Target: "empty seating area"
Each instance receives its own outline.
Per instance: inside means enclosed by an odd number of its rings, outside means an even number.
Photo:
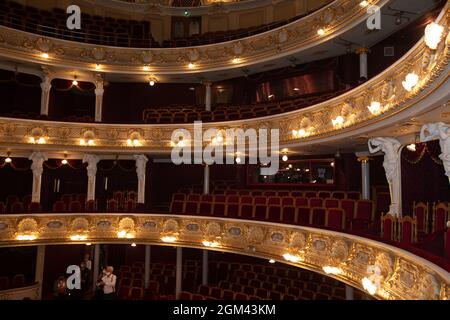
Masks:
[[[374,202],[370,200],[360,200],[360,192],[298,191],[270,191],[228,190],[224,194],[206,195],[177,193],[173,195],[170,210],[171,214],[188,215],[195,215],[246,219],[290,224],[307,225],[322,227],[338,230],[367,230],[371,227],[378,225],[379,217],[375,216]]]
[[[203,33],[193,35],[187,38],[180,39],[166,40],[161,44],[152,37],[149,21],[126,20],[82,13],[82,30],[69,30],[66,26],[67,15],[64,9],[55,8],[51,11],[43,10],[11,1],[1,1],[0,6],[0,24],[12,28],[46,36],[81,42],[120,47],[139,47],[143,48],[160,47],[180,47],[204,45],[234,40],[254,35],[277,28],[304,17],[309,13],[259,26],[230,30]]]
[[[163,124],[170,123],[182,123],[191,122],[199,120],[206,122],[230,121],[235,120],[261,117],[297,110],[328,100],[343,93],[345,91],[338,91],[336,92],[326,93],[319,95],[305,97],[301,97],[282,101],[262,103],[246,105],[218,105],[211,111],[205,111],[203,106],[170,106],[166,108],[152,108],[144,109],[142,115],[143,122],[153,124],[159,123]]]
[[[23,287],[27,285],[25,277],[23,274],[18,274],[11,277],[6,277],[4,276],[0,277],[0,291],[5,290],[19,288]]]
[[[22,197],[15,195],[9,195],[6,197],[6,201],[0,201],[0,213],[28,213],[26,212],[33,213],[40,212],[42,207],[37,203],[33,203],[31,195],[27,195]]]
[[[284,265],[269,265],[209,260],[209,285],[201,285],[201,261],[195,260],[186,260],[183,266],[182,289],[179,299],[184,300],[345,300],[345,285],[338,281],[316,273]],[[118,278],[117,291],[118,297],[123,300],[166,300],[175,298],[175,264],[161,263],[151,263],[150,267],[149,286],[145,290],[144,281],[144,270],[142,262],[136,262],[129,266],[122,266],[115,272]],[[362,292],[355,290],[354,299],[358,300],[370,298]]]
[[[65,10],[59,8],[55,8],[51,11],[37,9],[36,7],[25,6],[13,1],[2,1],[0,4],[0,24],[8,27],[46,36],[81,42],[111,46],[126,47],[158,47],[159,45],[151,36],[149,21],[142,21],[118,19],[82,13],[82,30],[70,30],[66,27],[66,23],[68,15]]]

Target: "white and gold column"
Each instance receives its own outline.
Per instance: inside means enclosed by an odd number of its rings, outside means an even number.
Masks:
[[[48,160],[47,154],[42,152],[33,152],[28,159],[32,161],[31,169],[33,174],[32,197],[32,202],[36,203],[40,203],[41,193],[42,176],[43,170],[43,163]]]
[[[102,110],[103,105],[104,85],[102,77],[98,77],[95,83],[96,87],[95,92],[96,97],[95,106],[95,122],[101,122],[102,120],[102,115],[103,111]]]
[[[401,195],[401,157],[402,145],[397,139],[386,137],[380,137],[378,138],[370,139],[368,144],[369,150],[372,154],[380,151],[384,153],[384,159],[383,166],[385,170],[387,180],[390,188],[391,202],[389,213],[394,216],[402,216]]]
[[[362,199],[366,200],[370,200],[370,170],[370,166],[369,162],[370,158],[366,155],[356,154],[358,157],[357,161],[361,163],[361,181]]]
[[[363,78],[368,79],[368,54],[370,51],[368,48],[364,47],[360,47],[355,50],[356,54],[360,55],[359,56],[360,66],[360,78]]]
[[[51,84],[51,79],[50,75],[46,73],[43,77],[40,85],[41,87],[41,101],[40,114],[43,115],[48,116],[49,111],[49,107],[50,93],[52,87]]]
[[[207,111],[211,111],[212,96],[211,91],[212,82],[210,81],[205,81],[203,83],[205,87],[205,110]]]
[[[83,159],[83,163],[87,163],[88,186],[87,191],[87,201],[94,200],[95,200],[95,191],[96,181],[97,165],[99,161],[99,160],[98,156],[94,155],[85,155]]]
[[[137,201],[140,205],[145,203],[145,195],[146,165],[148,161],[148,158],[144,155],[134,155],[134,157],[136,164],[136,170],[138,181],[138,197]]]
[[[41,246],[37,246],[36,257],[35,278],[35,282],[39,284],[38,299],[42,299],[42,295],[43,279],[44,274],[45,254],[45,245],[39,245]]]

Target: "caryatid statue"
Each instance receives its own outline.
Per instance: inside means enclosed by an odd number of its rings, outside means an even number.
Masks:
[[[378,138],[370,139],[368,145],[370,153],[376,153],[380,151],[384,153],[384,159],[383,166],[385,170],[386,177],[389,184],[391,197],[391,204],[389,210],[390,215],[400,216],[400,198],[401,194],[400,155],[401,144],[397,139],[386,137],[380,137]]]
[[[440,143],[441,153],[438,157],[442,160],[445,171],[445,174],[448,176],[450,184],[450,125],[446,124],[442,122],[432,123],[424,125],[421,129],[420,136],[420,142],[427,142],[438,138]]]

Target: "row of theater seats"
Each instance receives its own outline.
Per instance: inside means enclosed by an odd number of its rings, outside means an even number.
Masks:
[[[274,197],[295,197],[318,198],[325,199],[329,198],[338,199],[344,199],[361,200],[361,193],[358,191],[321,191],[307,190],[303,191],[299,190],[284,190],[250,189],[232,189],[220,190],[216,189],[216,192],[212,195],[223,195],[228,196],[232,195],[245,196],[250,196],[257,197],[255,196]],[[195,190],[198,192],[191,192],[190,189],[180,189],[180,191],[176,193],[176,198],[184,199],[182,194],[188,195],[201,193],[203,189]]]
[[[0,112],[0,116],[3,117],[16,118],[25,119],[44,120],[49,120],[69,122],[81,122],[85,123],[94,122],[94,118],[91,116],[70,116],[59,118],[53,118],[46,115],[41,115],[35,112],[26,112],[18,110],[14,110],[14,111],[6,113],[4,113]]]
[[[191,194],[187,196],[183,194],[174,194],[171,203],[170,212],[174,214],[198,215],[207,216],[250,219],[290,224],[311,225],[339,230],[350,229],[366,229],[381,218],[375,214],[373,201],[369,200],[338,199],[328,198],[329,199],[286,196],[287,197],[269,196],[205,195]]]
[[[51,37],[62,38],[68,40],[89,43],[104,45],[124,47],[155,47],[160,46],[153,38],[150,31],[150,21],[142,21],[119,19],[108,17],[104,17],[82,13],[82,30],[69,30],[66,25],[68,15],[63,9],[55,8],[52,11],[42,10],[29,6],[24,6],[19,3],[12,1],[1,1],[0,6],[0,24],[12,28]]]
[[[221,121],[227,121],[260,117],[292,111],[307,107],[330,99],[343,93],[343,91],[328,93],[306,97],[291,99],[279,102],[244,105],[226,105],[216,106],[213,111],[205,111],[203,106],[187,106],[177,105],[166,108],[148,108],[143,110],[142,118],[144,123],[181,123],[192,122],[200,120],[204,122]]]
[[[421,202],[413,202],[413,217],[415,218],[417,229],[417,236],[421,238],[429,234],[445,230],[447,221],[450,221],[450,202],[439,202],[435,203]]]
[[[26,286],[26,280],[24,275],[23,274],[19,274],[12,277],[12,278],[4,276],[0,277],[0,290],[5,290],[19,288]]]
[[[325,276],[305,270],[283,265],[267,265],[220,261],[209,261],[210,285],[201,285],[187,286],[186,280],[190,279],[194,273],[198,275],[201,271],[200,261],[187,260],[183,267],[183,280],[180,300],[262,300],[266,299],[275,300],[325,300],[332,299],[341,300],[345,299],[345,291],[344,284]],[[174,299],[175,281],[171,280],[167,282],[167,278],[174,277],[175,268],[174,264],[152,263],[150,267],[151,272],[148,290],[144,289],[143,263],[133,263],[133,266],[121,266],[117,273],[118,279],[118,297],[124,300],[161,299]],[[362,292],[355,290],[355,299],[361,299],[365,296]]]
[[[207,32],[199,34],[195,34],[190,36],[186,38],[175,39],[171,40],[164,40],[161,47],[182,47],[204,45],[223,42],[230,41],[247,37],[258,34],[264,32],[269,31],[294,21],[306,15],[301,15],[288,19],[274,22],[260,26],[256,26],[252,27],[229,30],[211,32]]]
[[[142,21],[119,19],[82,13],[82,29],[77,31],[70,30],[66,27],[67,15],[64,9],[55,8],[51,11],[42,10],[29,6],[24,6],[16,2],[3,0],[0,5],[0,24],[13,28],[37,34],[74,41],[121,47],[161,47],[160,43],[155,41],[151,33],[150,21]],[[271,30],[301,18],[306,15],[303,15],[259,26],[239,29],[196,34],[187,38],[162,41],[162,47],[178,47],[195,46],[223,42],[250,36]]]

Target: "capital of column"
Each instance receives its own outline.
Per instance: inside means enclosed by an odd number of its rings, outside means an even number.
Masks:
[[[212,85],[212,81],[206,80],[202,82],[203,85],[207,87],[211,87]]]
[[[366,47],[359,47],[355,49],[355,53],[359,55],[362,54],[366,54],[370,53],[370,49]]]
[[[33,152],[28,159],[32,161],[31,169],[33,173],[33,175],[38,175],[38,176],[42,175],[43,169],[43,163],[48,160],[48,156],[47,153],[41,152]]]
[[[102,88],[97,88],[99,89],[95,89],[95,95],[98,96],[103,96],[104,92],[104,89]]]
[[[364,156],[360,156],[362,157],[358,157],[357,160],[358,162],[367,163],[370,161],[370,157]]]
[[[90,155],[86,154],[83,158],[83,163],[87,163],[88,164],[87,169],[87,173],[89,177],[92,177],[96,175],[97,169],[97,165],[100,160],[98,156],[94,155]]]
[[[49,92],[50,91],[52,86],[51,85],[51,79],[49,75],[45,75],[47,76],[44,76],[40,85],[41,89],[45,92]]]
[[[145,179],[146,169],[146,165],[148,161],[148,160],[147,156],[143,155],[134,155],[134,157],[136,164],[136,170],[138,178],[139,179]]]

